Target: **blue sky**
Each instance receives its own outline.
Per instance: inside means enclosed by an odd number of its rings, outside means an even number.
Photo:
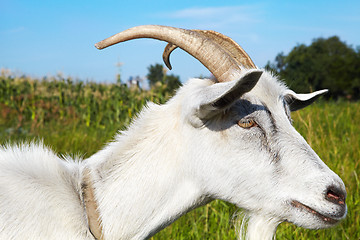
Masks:
[[[247,51],[257,66],[262,67],[269,61],[273,61],[276,55],[281,52],[287,53],[299,43],[309,44],[314,38],[338,35],[341,40],[354,47],[360,45],[360,0],[346,1],[320,0],[284,1],[274,0],[244,1],[234,0],[222,1],[216,0],[199,1],[195,0],[169,1],[150,1],[140,0],[136,1],[120,0],[115,1],[105,0],[101,1],[61,0],[42,1],[38,0],[0,0],[0,68],[6,68],[18,73],[22,73],[35,77],[54,75],[60,72],[65,76],[87,80],[106,82],[114,82],[119,69],[115,63],[122,62],[121,73],[124,80],[137,75],[145,77],[149,64],[162,63],[162,52],[166,43],[150,39],[134,40],[99,51],[93,45],[98,41],[133,26],[149,24],[158,24],[193,29],[215,30],[231,37]],[[201,75],[209,75],[209,73],[199,62],[180,50],[176,50],[170,58],[174,69],[168,73],[180,75],[182,81]]]

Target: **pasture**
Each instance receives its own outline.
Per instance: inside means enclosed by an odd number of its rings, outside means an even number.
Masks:
[[[129,89],[125,86],[117,84],[102,84],[77,81],[59,76],[42,80],[25,77],[16,77],[2,73],[0,77],[0,144],[35,140],[42,139],[45,144],[60,154],[80,155],[85,158],[96,152],[107,142],[111,140],[117,130],[126,128],[131,120],[147,101],[152,101],[163,104],[171,95],[167,90],[165,85],[159,85],[148,91],[142,91],[138,89]],[[360,103],[343,101],[331,102],[320,101],[315,104],[292,114],[295,128],[300,132],[325,163],[343,179],[347,189],[347,194],[348,213],[347,218],[334,228],[323,230],[306,230],[284,222],[279,226],[276,239],[360,239],[360,149]],[[242,215],[234,206],[218,200],[189,213],[156,235],[151,239],[235,239],[236,215]]]

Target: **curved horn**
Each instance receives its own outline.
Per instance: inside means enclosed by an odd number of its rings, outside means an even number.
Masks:
[[[255,64],[254,63],[249,56],[243,49],[242,47],[229,37],[215,31],[207,30],[192,30],[207,37],[214,41],[221,46],[224,50],[228,52],[228,53],[240,66],[244,66],[246,68],[256,68]],[[172,68],[169,57],[172,52],[178,47],[170,42],[165,48],[163,54],[163,60],[167,67],[171,70]]]
[[[241,73],[241,68],[235,59],[217,43],[210,38],[205,36],[197,31],[183,29],[171,27],[155,25],[145,25],[128,29],[112,36],[94,45],[99,49],[102,49],[117,43],[139,38],[152,38],[168,42],[179,47],[200,61],[215,77],[219,82],[230,81],[240,78]]]
[[[163,54],[163,60],[165,64],[168,68],[170,71],[172,68],[170,61],[170,55],[177,47],[177,46],[171,43],[168,43],[165,48]]]

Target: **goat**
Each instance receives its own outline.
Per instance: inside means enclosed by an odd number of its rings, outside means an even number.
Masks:
[[[216,79],[191,79],[164,105],[149,103],[125,131],[121,132],[101,150],[83,161],[58,157],[53,151],[39,143],[26,144],[11,146],[7,145],[0,148],[0,239],[147,239],[186,213],[215,199],[220,199],[233,204],[247,212],[247,226],[238,235],[247,239],[272,239],[279,224],[285,220],[302,227],[314,229],[331,227],[346,216],[347,208],[345,203],[346,191],[342,180],[325,165],[292,125],[290,112],[306,107],[327,90],[323,90],[307,94],[298,94],[290,90],[273,75],[265,70],[258,69],[244,50],[230,38],[214,31],[190,30],[154,25],[146,25],[128,29],[98,43],[96,47],[101,49],[117,43],[137,38],[153,38],[168,42],[163,55],[166,65],[171,68],[169,57],[172,51],[178,47],[189,53],[206,66]]]

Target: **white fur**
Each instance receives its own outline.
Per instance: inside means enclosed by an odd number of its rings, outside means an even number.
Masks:
[[[193,79],[180,89],[175,96],[162,106],[150,103],[132,123],[126,131],[121,132],[105,148],[84,161],[62,159],[41,144],[9,146],[0,149],[0,239],[92,239],[81,198],[81,177],[84,167],[90,169],[105,239],[146,239],[170,224],[185,213],[214,199],[221,199],[237,205],[249,212],[246,239],[272,239],[278,224],[283,221],[289,221],[301,226],[312,228],[329,227],[315,216],[291,205],[291,200],[298,200],[324,214],[339,212],[339,206],[324,200],[324,192],[329,184],[345,190],[342,180],[325,165],[292,126],[283,103],[284,96],[290,91],[274,77],[265,72],[252,90],[235,99],[223,109],[215,109],[212,103],[224,94],[222,90],[233,88],[233,83],[215,84],[210,80]],[[235,123],[243,117],[250,117],[257,120],[259,127],[244,130]],[[264,108],[271,112],[272,120]],[[276,133],[273,127],[275,121]]]
[[[0,239],[91,239],[86,226],[86,219],[79,199],[80,183],[80,164],[71,160],[65,161],[57,156],[49,149],[42,146],[42,144],[23,144],[19,146],[7,146],[0,150]]]

